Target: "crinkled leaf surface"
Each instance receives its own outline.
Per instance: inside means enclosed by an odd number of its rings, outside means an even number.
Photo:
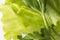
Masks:
[[[41,12],[41,9],[40,9],[41,5],[38,2],[40,1],[37,1],[37,0],[32,0],[32,1],[31,0],[28,0],[28,4],[26,5],[23,3],[23,0],[7,0],[6,6],[1,6],[0,9],[2,9],[3,12],[4,12],[4,15],[2,20],[4,24],[4,30],[6,33],[5,36],[7,40],[11,40],[12,37],[14,40],[17,40],[17,37],[16,37],[18,34],[22,34],[22,33],[31,33],[35,31],[38,31],[38,33],[41,27],[44,27],[44,24],[41,15],[37,12],[36,11],[33,11],[33,9],[39,10]],[[47,1],[47,6],[46,6],[46,14],[47,15],[46,18],[48,22],[51,22],[50,24],[53,23],[57,27],[54,27],[57,33],[60,34],[59,28],[60,29],[60,20],[59,20],[60,19],[60,0],[49,0]],[[55,35],[52,31],[53,35],[56,38],[56,40],[58,39],[58,40],[60,40],[60,38],[58,38],[58,36]],[[51,21],[49,21],[50,19],[47,19],[49,17],[51,18],[52,22]],[[27,7],[27,5],[29,6],[29,8]],[[32,8],[31,10],[30,7]],[[26,2],[27,3],[27,2]],[[28,5],[29,4],[29,5]]]
[[[41,27],[43,27],[44,23],[43,25],[43,21],[40,15],[41,14],[39,14],[36,12],[34,12],[30,10],[27,8],[28,9],[21,7],[19,13],[15,13],[12,9],[11,6],[7,5],[9,6],[1,6],[1,8],[4,13],[3,19],[2,20],[4,24],[4,31],[6,32],[5,36],[7,40],[11,40],[12,37],[14,40],[17,40],[16,37],[18,34],[27,33],[32,33],[34,31],[38,31],[39,32]]]

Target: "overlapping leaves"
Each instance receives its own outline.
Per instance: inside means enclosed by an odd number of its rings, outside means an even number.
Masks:
[[[4,28],[5,32],[7,32],[5,36],[9,38],[7,38],[9,40],[10,37],[14,37],[15,36],[16,37],[16,35],[18,35],[20,32],[23,33],[23,32],[26,32],[26,33],[32,33],[32,32],[37,31],[39,32],[40,28],[42,26],[44,27],[44,24],[41,15],[38,12],[36,12],[36,10],[41,12],[40,13],[42,13],[41,11],[42,11],[42,1],[44,5],[44,12],[46,12],[47,15],[48,15],[48,17],[46,16],[46,17],[48,24],[50,19],[47,19],[49,17],[51,18],[52,21],[53,21],[53,23],[50,21],[51,23],[49,25],[52,23],[53,24],[55,25],[56,24],[56,21],[54,22],[54,19],[59,20],[56,18],[55,17],[59,17],[57,16],[58,13],[60,15],[60,1],[59,0],[48,0],[46,1],[46,0],[24,0],[24,3],[23,3],[23,0],[19,0],[17,1],[17,0],[9,0],[7,1],[8,6],[10,6],[11,8],[8,7],[8,11],[10,9],[10,11],[8,12],[9,14],[5,14],[4,18],[5,18],[5,20],[7,20],[7,22],[3,22],[6,23],[5,28]],[[9,15],[8,18],[5,18],[5,17],[7,17],[6,15]],[[22,20],[22,23],[19,20]],[[6,9],[4,9],[4,12],[7,8]],[[8,3],[11,3],[11,4],[8,4]],[[13,17],[10,16],[12,15]],[[15,4],[14,6],[13,4]],[[30,10],[29,8],[31,8]],[[34,9],[35,11],[33,11]],[[7,13],[7,11],[5,13]],[[22,28],[22,30],[20,30]],[[36,40],[38,40],[37,38]],[[18,19],[21,18],[21,19]],[[21,26],[20,23],[21,23]],[[60,24],[60,23],[57,23]],[[58,29],[59,27],[57,28]],[[24,4],[24,3],[26,3]],[[29,6],[27,7],[27,6]],[[13,8],[11,9],[11,8]],[[55,11],[53,12],[53,11]],[[10,14],[10,13],[12,13]],[[52,15],[52,14],[54,14]],[[4,19],[3,20],[4,21]],[[16,22],[18,22],[16,23]],[[8,24],[8,23],[10,23]],[[11,25],[11,24],[13,24]],[[19,26],[17,27],[17,26]],[[13,28],[11,29],[11,28]],[[60,31],[58,30],[58,31]],[[15,38],[14,38],[16,40]],[[33,40],[31,39],[31,40]],[[25,4],[26,4],[26,5]],[[17,6],[17,7],[16,7]],[[17,10],[16,10],[17,9]],[[12,11],[11,11],[12,10]],[[52,11],[51,11],[52,10]],[[13,15],[12,15],[13,14]],[[49,15],[48,14],[49,14]],[[56,15],[55,14],[56,14]],[[55,15],[55,16],[54,16]],[[54,18],[54,19],[53,19]],[[10,25],[10,26],[9,25]],[[58,26],[58,25],[57,25]],[[9,26],[9,27],[8,26]],[[9,27],[10,27],[10,28]],[[9,29],[8,28],[9,28]],[[54,34],[53,34],[54,35]],[[13,35],[13,36],[12,36]],[[25,39],[24,39],[25,40]]]

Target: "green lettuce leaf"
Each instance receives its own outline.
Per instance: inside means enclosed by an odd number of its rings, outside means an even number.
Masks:
[[[38,33],[42,33],[40,31],[41,28],[45,27],[45,25],[43,19],[41,15],[42,13],[42,9],[44,12],[45,10],[44,14],[45,16],[43,17],[45,17],[49,27],[51,24],[55,25],[54,28],[57,33],[60,34],[60,30],[59,32],[60,26],[60,19],[59,21],[60,17],[60,1],[58,0],[31,0],[33,1],[29,0],[24,0],[26,1],[20,0],[7,0],[6,4],[5,5],[0,7],[0,8],[4,13],[3,19],[2,20],[4,24],[4,31],[6,32],[5,37],[7,40],[11,40],[12,37],[14,40],[18,40],[17,37],[17,35],[21,35],[23,33],[27,33],[25,34],[31,33],[35,31],[40,32]],[[52,34],[56,40],[58,40],[56,39],[60,40],[56,34],[56,32],[55,34],[52,30]],[[42,2],[44,5],[44,10],[42,8]],[[33,39],[36,40],[38,39]],[[47,2],[46,3],[46,1],[47,1]]]

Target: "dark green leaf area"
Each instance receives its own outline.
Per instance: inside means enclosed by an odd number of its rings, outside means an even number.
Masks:
[[[30,8],[40,10],[40,6],[37,0],[24,0],[24,3],[30,7]]]
[[[43,29],[42,27],[40,32],[42,33],[40,33],[36,31],[35,31],[31,33],[29,33],[23,38],[20,36],[20,38],[18,36],[18,39],[20,39],[22,38],[22,40],[48,40],[46,39],[50,40],[51,39],[49,35],[50,35],[50,32],[44,28]]]
[[[47,4],[54,10],[58,13],[56,14],[59,14],[60,16],[60,0],[49,0],[47,1],[48,3]]]
[[[28,37],[30,36],[26,36],[25,38],[22,38],[22,35],[18,35],[17,38],[20,40],[34,40],[31,38]]]

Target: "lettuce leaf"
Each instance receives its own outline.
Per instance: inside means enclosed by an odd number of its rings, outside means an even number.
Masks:
[[[41,28],[45,27],[44,21],[43,20],[42,16],[41,15],[43,9],[42,9],[42,3],[44,0],[42,1],[42,0],[39,0],[39,1],[38,0],[32,0],[32,1],[31,0],[28,0],[26,3],[27,3],[27,5],[25,5],[25,3],[23,2],[23,0],[7,0],[7,2],[6,2],[5,6],[0,7],[0,9],[2,9],[3,12],[4,12],[4,16],[2,20],[4,24],[4,30],[6,33],[5,36],[7,40],[11,40],[12,37],[14,40],[19,40],[17,39],[17,35],[21,35],[22,33],[25,33],[28,34],[28,33],[31,33],[35,31],[40,32],[41,33],[40,30]],[[60,1],[59,0],[47,0],[47,2],[44,2],[44,8],[45,8],[45,10],[44,9],[45,13],[44,14],[45,14],[45,18],[46,18],[46,20],[49,26],[52,24],[54,24],[55,26],[54,28],[57,33],[60,34],[60,31],[59,31],[60,28],[59,26],[60,26],[60,22],[59,19],[60,19]],[[57,40],[58,39],[59,40],[58,36],[57,35],[55,35],[55,33],[52,31],[52,34],[54,37]],[[47,3],[45,4],[45,3]],[[26,1],[26,0],[25,0]],[[46,1],[46,0],[45,0]]]

